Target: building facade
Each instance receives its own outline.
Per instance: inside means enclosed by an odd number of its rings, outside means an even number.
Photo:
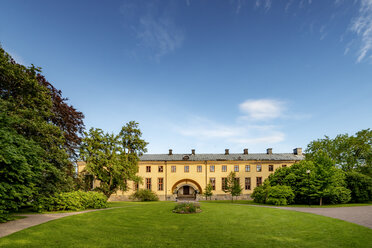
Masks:
[[[289,166],[299,161],[304,159],[301,148],[294,149],[293,153],[273,153],[270,147],[266,153],[260,153],[252,154],[248,153],[248,149],[244,149],[242,153],[238,153],[230,154],[227,148],[224,154],[198,154],[193,150],[188,154],[174,154],[170,149],[168,154],[145,154],[140,157],[138,174],[143,180],[143,184],[137,184],[133,182],[128,182],[129,190],[125,192],[119,191],[111,196],[110,200],[128,200],[130,195],[137,189],[149,189],[157,194],[161,200],[190,199],[196,198],[199,199],[203,198],[202,194],[207,184],[211,182],[213,195],[211,199],[230,199],[229,194],[225,193],[223,189],[225,181],[231,171],[236,172],[236,177],[240,184],[243,190],[239,199],[250,199],[250,196],[253,192],[254,188],[262,184],[264,180],[278,168]],[[78,162],[78,171],[82,172],[85,166],[85,162]],[[97,186],[100,182],[94,181],[92,187]]]

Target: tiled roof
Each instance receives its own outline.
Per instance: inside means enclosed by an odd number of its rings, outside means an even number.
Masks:
[[[248,154],[240,154],[237,153],[233,154],[227,154],[229,155],[221,154],[194,154],[196,155],[188,154],[171,154],[173,155],[166,154],[145,154],[140,157],[140,161],[235,161],[262,160],[285,161],[294,161],[292,160],[298,161],[304,159],[304,155],[296,155],[292,153],[278,153],[268,154],[264,153]]]

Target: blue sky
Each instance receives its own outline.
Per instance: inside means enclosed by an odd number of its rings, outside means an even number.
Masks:
[[[352,133],[372,126],[372,0],[336,1],[313,0],[293,1],[256,0],[204,1],[189,0],[181,1],[33,1],[3,0],[1,5],[0,26],[0,40],[2,47],[20,63],[28,65],[32,63],[43,68],[44,75],[69,98],[69,102],[86,115],[85,121],[87,128],[98,127],[110,132],[118,132],[123,124],[131,120],[138,121],[147,141],[150,153],[166,153],[170,147],[177,153],[188,153],[192,148],[201,153],[223,153],[225,148],[230,148],[231,152],[242,152],[245,147],[251,152],[265,152],[265,148],[272,147],[274,152],[291,152],[294,147],[305,147],[312,140],[328,135],[332,137],[341,133]]]

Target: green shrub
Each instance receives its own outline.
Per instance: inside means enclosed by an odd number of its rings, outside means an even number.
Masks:
[[[12,219],[9,215],[7,211],[1,210],[0,211],[0,223],[3,223],[8,221]]]
[[[197,203],[180,203],[176,205],[173,210],[174,213],[179,213],[183,214],[196,213],[201,211],[200,209],[200,205]]]
[[[293,202],[294,196],[294,194],[290,186],[276,185],[278,186],[273,186],[268,188],[267,195],[266,203],[276,205],[287,205]]]
[[[351,190],[351,202],[357,203],[358,202],[367,202],[372,200],[372,178],[366,175],[356,172],[349,172],[347,173],[346,174],[346,182],[347,188]]]
[[[253,194],[252,192],[251,198],[253,198],[254,202],[259,203],[266,203],[266,202],[268,191],[269,186],[267,185],[262,185],[255,188]]]
[[[350,201],[351,197],[351,191],[348,189],[344,187],[335,187],[330,190],[329,199],[329,200],[332,204],[341,203],[346,203]]]
[[[40,212],[43,211],[49,211],[72,210],[82,210],[90,208],[98,209],[107,207],[107,197],[102,194],[103,193],[93,192],[74,191],[72,192],[67,192],[56,194],[52,197],[45,197],[41,198],[34,202],[33,207],[34,211]]]
[[[151,190],[145,189],[139,189],[139,190],[133,193],[130,197],[130,199],[141,201],[158,201],[159,199],[157,195],[153,192]]]

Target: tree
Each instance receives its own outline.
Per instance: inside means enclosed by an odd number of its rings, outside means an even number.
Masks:
[[[337,167],[341,168],[345,171],[350,171],[354,170],[356,171],[372,177],[372,130],[367,129],[357,132],[354,136],[350,136],[347,134],[341,134],[332,139],[327,136],[323,139],[319,139],[311,142],[308,146],[306,150],[306,157],[311,160],[315,156],[318,151],[322,151],[326,153],[331,159],[335,161]]]
[[[28,192],[27,194],[19,193],[18,197],[24,196],[21,201],[19,200],[13,202],[17,208],[27,201],[34,203],[42,196],[49,196],[61,191],[67,191],[72,189],[72,178],[67,175],[68,164],[70,164],[64,136],[65,129],[52,119],[63,119],[69,111],[54,111],[53,106],[53,102],[50,89],[38,81],[37,75],[41,73],[41,69],[32,65],[28,67],[18,64],[0,47],[0,129],[7,134],[0,137],[0,142],[8,145],[2,151],[1,166],[6,169],[0,170],[0,181],[1,187],[8,183],[12,187],[13,193],[21,192]],[[16,175],[15,171],[27,169],[31,171],[29,175],[32,176],[32,180],[24,180],[21,171],[18,178],[11,178]],[[0,194],[0,201],[11,201],[11,195]],[[22,190],[19,186],[19,183],[23,183]],[[9,137],[15,143],[10,143]],[[62,98],[61,94],[58,95]]]
[[[97,179],[101,182],[97,189],[106,195],[108,198],[119,189],[124,191],[128,190],[127,181],[130,180],[137,182],[141,180],[137,176],[139,156],[147,151],[146,147],[148,143],[141,139],[142,133],[138,127],[138,123],[132,121],[123,126],[119,134],[117,135],[105,133],[100,129],[91,128],[82,140],[82,144],[80,150],[81,159],[86,162],[86,171],[93,175]]]
[[[351,192],[351,202],[367,202],[372,200],[372,178],[363,174],[357,172],[351,171],[353,172],[347,172],[346,175],[346,180],[347,188],[352,191]]]
[[[212,193],[213,188],[211,184],[209,182],[206,186],[203,194],[206,198],[207,201],[209,196],[210,198],[211,201],[211,196],[213,195],[213,191]]]
[[[223,191],[230,194],[232,198],[232,202],[235,195],[236,197],[240,195],[241,195],[242,189],[242,188],[238,179],[237,177],[236,179],[236,173],[234,172],[230,172],[230,173],[226,179]]]
[[[275,171],[265,182],[271,186],[282,185],[290,186],[295,196],[294,201],[297,203],[308,203],[309,201],[318,201],[321,206],[323,204],[324,200],[330,203],[334,203],[338,202],[343,203],[346,201],[350,200],[350,190],[346,189],[345,178],[345,173],[340,169],[336,168],[333,160],[323,151],[319,151],[310,159],[308,158],[287,168],[282,168]]]
[[[77,151],[79,147],[84,130],[85,126],[83,120],[85,115],[81,112],[76,110],[73,106],[68,104],[67,101],[68,99],[62,96],[62,91],[55,88],[44,76],[37,72],[36,78],[40,85],[44,86],[48,90],[52,103],[52,114],[48,120],[62,130],[64,138],[64,146],[72,159],[77,158]]]

